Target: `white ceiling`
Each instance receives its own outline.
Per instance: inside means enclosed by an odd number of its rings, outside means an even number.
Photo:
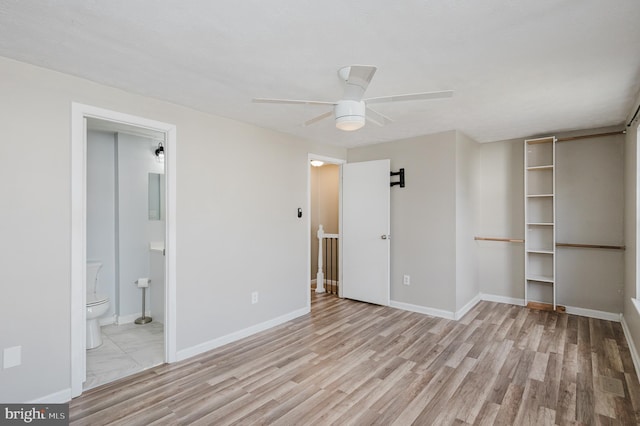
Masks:
[[[189,1],[167,0],[54,1],[0,0],[0,55],[93,80],[100,83],[321,142],[350,147],[457,129],[482,142],[501,140],[569,130],[621,125],[628,115],[640,87],[640,0],[399,0],[297,0]],[[253,96],[338,101],[343,90],[336,74],[339,67],[352,64],[376,65],[378,69],[365,97],[454,89],[454,98],[375,105],[377,110],[395,121],[382,128],[370,123],[357,132],[337,131],[331,118],[305,128],[302,123],[328,110],[326,106],[252,104]]]

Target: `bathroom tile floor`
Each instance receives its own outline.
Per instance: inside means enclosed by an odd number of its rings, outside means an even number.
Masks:
[[[110,325],[101,327],[103,343],[100,347],[87,351],[87,378],[83,388],[87,390],[160,364],[164,363],[164,332],[162,323],[152,322],[144,325],[129,324],[119,325]]]

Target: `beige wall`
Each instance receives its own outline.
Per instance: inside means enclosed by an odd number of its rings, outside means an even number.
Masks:
[[[393,187],[391,192],[391,300],[419,307],[437,309],[453,314],[465,306],[479,293],[474,233],[477,226],[477,216],[479,193],[479,144],[460,132],[453,131],[443,133],[348,150],[348,161],[353,162],[389,158],[393,172],[405,167],[406,188]],[[402,285],[404,274],[411,276],[411,286]]]
[[[524,238],[523,165],[523,140],[514,140],[480,144],[480,188],[479,207],[477,213],[478,221],[477,236],[485,237],[516,238]],[[510,243],[478,241],[478,277],[480,292],[508,299],[524,299],[524,245],[520,243]]]
[[[480,196],[479,173],[479,152],[480,146],[477,142],[460,132],[456,132],[456,204],[455,208],[456,228],[455,238],[456,242],[456,301],[455,312],[459,311],[479,294],[479,287],[477,265],[477,251],[474,237],[478,221],[477,214]]]
[[[0,283],[3,295],[0,299],[0,349],[22,345],[22,365],[0,371],[0,402],[29,401],[70,388],[70,240],[71,228],[70,141],[71,105],[73,101],[174,124],[177,128],[176,162],[177,280],[177,349],[183,350],[304,308],[308,305],[308,213],[297,219],[297,208],[307,206],[308,152],[344,159],[347,152],[341,148],[312,144],[300,139],[104,86],[67,75],[0,58],[0,123],[3,129],[0,198]],[[252,291],[260,291],[260,303],[250,304]]]
[[[317,269],[318,245],[317,232],[319,224],[323,224],[323,228],[326,233],[339,234],[339,186],[340,166],[333,164],[326,164],[320,167],[311,167],[310,171],[311,201],[311,267],[310,274],[312,279],[316,279]]]
[[[556,198],[557,242],[624,246],[624,137],[619,135],[561,142],[556,144]],[[557,251],[557,300],[564,305],[615,313],[622,312],[624,273],[624,251],[614,250],[566,248],[559,247]]]
[[[557,240],[562,242],[590,244],[623,245],[624,177],[623,135],[556,143],[556,208]],[[523,183],[523,140],[511,140],[480,145],[481,192],[478,235],[488,237],[524,238]],[[594,249],[557,248],[557,301],[563,305],[612,313],[622,313],[623,264],[625,255],[622,251]],[[524,283],[523,244],[479,241],[477,245],[479,262],[478,271],[481,292],[505,298],[522,299],[524,295]],[[586,133],[600,133],[611,129],[597,129]],[[557,134],[561,138],[569,134]]]
[[[453,312],[456,307],[455,283],[456,276],[456,131],[443,133],[348,150],[348,162],[354,162],[390,158],[392,172],[405,167],[406,188],[396,186],[391,189],[391,299],[394,301]],[[411,286],[406,286],[402,284],[405,273],[411,277]]]

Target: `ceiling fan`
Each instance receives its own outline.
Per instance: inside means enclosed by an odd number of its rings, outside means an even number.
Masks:
[[[334,114],[336,126],[339,130],[350,131],[357,130],[363,127],[366,119],[380,126],[393,122],[390,118],[370,108],[369,104],[403,101],[422,100],[445,98],[453,96],[453,90],[416,93],[369,98],[362,98],[377,69],[373,66],[354,65],[344,67],[338,70],[338,77],[345,82],[343,98],[334,102],[325,101],[261,98],[254,98],[253,102],[260,103],[319,105],[333,105],[333,111],[326,112],[305,122],[304,126],[308,126]]]

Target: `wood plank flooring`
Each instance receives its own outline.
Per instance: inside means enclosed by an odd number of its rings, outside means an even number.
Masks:
[[[429,425],[433,424],[516,425],[631,425],[640,423],[640,386],[622,329],[618,323],[553,312],[536,311],[512,305],[481,302],[458,322],[314,293],[311,314],[250,337],[178,363],[158,367],[84,393],[70,403],[71,425],[252,425],[256,424],[297,425],[355,424],[362,425]]]

